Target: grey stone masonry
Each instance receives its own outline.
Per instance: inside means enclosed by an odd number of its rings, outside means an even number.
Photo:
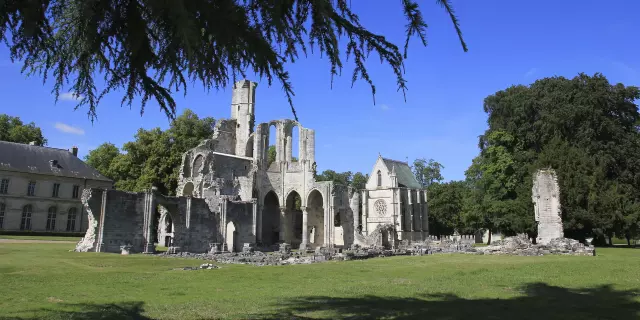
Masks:
[[[538,224],[538,232],[537,243],[544,244],[548,243],[551,239],[562,238],[564,237],[562,220],[560,206],[560,192],[557,179],[557,175],[553,169],[542,169],[537,171],[534,177],[532,192],[532,201],[534,202],[535,214],[535,220]]]

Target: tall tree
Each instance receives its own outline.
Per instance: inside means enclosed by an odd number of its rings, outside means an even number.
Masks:
[[[119,177],[112,171],[111,166],[115,159],[120,155],[120,151],[117,146],[110,142],[106,142],[97,147],[96,149],[90,150],[88,154],[84,156],[84,161],[89,165],[94,168],[103,175],[113,180]]]
[[[54,79],[54,91],[57,97],[71,77],[73,92],[81,98],[77,107],[89,105],[88,113],[93,121],[99,101],[107,92],[124,91],[123,103],[131,104],[137,96],[142,96],[141,113],[149,99],[155,99],[167,116],[173,118],[176,111],[176,104],[172,96],[173,91],[187,90],[188,81],[200,81],[207,89],[223,87],[248,70],[266,78],[270,85],[274,79],[280,82],[297,118],[292,102],[293,90],[285,64],[295,62],[301,52],[306,56],[309,48],[329,57],[331,77],[341,74],[345,45],[347,58],[352,57],[355,63],[351,81],[364,78],[375,95],[375,87],[365,66],[366,59],[372,51],[390,66],[396,77],[399,90],[406,90],[403,65],[410,38],[416,35],[426,47],[426,23],[415,0],[401,0],[402,8],[407,20],[404,52],[384,37],[370,31],[360,23],[360,19],[347,0],[315,1],[308,0],[284,1],[253,0],[155,1],[148,0],[130,1],[38,0],[20,1],[2,1],[0,8],[0,38],[8,44],[12,60],[23,60],[26,72]],[[463,49],[467,50],[450,0],[437,0],[452,20]],[[95,80],[96,75],[106,80],[101,90]]]
[[[421,185],[426,188],[433,183],[440,182],[445,179],[441,174],[441,170],[444,166],[432,159],[427,160],[423,158],[414,160],[413,167],[413,171],[416,178]]]
[[[601,234],[610,237],[615,234],[629,234],[636,224],[637,210],[640,199],[640,163],[635,155],[640,154],[640,139],[638,129],[639,112],[635,101],[640,98],[640,89],[619,84],[611,85],[601,73],[591,76],[580,74],[572,79],[557,77],[541,79],[528,86],[514,86],[485,98],[484,109],[488,114],[489,129],[480,138],[481,153],[467,173],[467,178],[474,183],[474,194],[481,205],[469,207],[468,212],[481,212],[482,220],[472,214],[465,215],[469,220],[482,221],[487,228],[499,228],[508,232],[535,232],[532,220],[531,197],[532,174],[539,168],[554,167],[558,176],[565,234],[578,239],[594,234]]]
[[[463,217],[464,202],[468,194],[469,189],[465,181],[452,181],[445,183],[436,183],[429,186],[428,191],[429,199],[428,203],[429,211],[429,233],[435,235],[449,235],[453,234],[455,230],[463,234],[473,233],[476,229],[472,228],[467,228],[464,222]]]
[[[186,110],[172,122],[168,130],[162,131],[159,127],[149,130],[139,129],[132,141],[125,143],[121,149],[125,153],[120,153],[114,145],[104,144],[89,153],[86,158],[87,163],[94,165],[100,172],[114,180],[116,189],[131,191],[142,191],[152,186],[158,187],[159,191],[164,194],[173,195],[177,186],[177,180],[183,153],[192,148],[196,147],[201,140],[212,137],[215,119],[209,117],[200,119],[190,110]]]
[[[4,141],[27,144],[34,141],[36,145],[43,146],[47,144],[47,139],[44,138],[40,128],[36,126],[33,122],[26,124],[18,117],[10,116],[6,114],[0,114],[0,140]]]
[[[356,172],[352,177],[351,186],[356,189],[359,190],[365,189],[366,182],[367,182],[369,177],[368,174],[364,174],[360,172]]]

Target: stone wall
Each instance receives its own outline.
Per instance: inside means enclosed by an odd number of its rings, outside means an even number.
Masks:
[[[532,201],[534,202],[535,214],[535,219],[538,223],[538,235],[537,242],[541,244],[546,244],[552,239],[564,237],[560,206],[560,195],[559,188],[555,171],[551,169],[542,169],[537,171],[534,177],[532,192]]]
[[[160,222],[169,215],[173,224],[173,246],[185,251],[196,252],[208,252],[209,244],[223,240],[219,227],[219,213],[212,212],[208,203],[201,199],[182,197],[165,197],[154,192],[132,193],[115,190],[87,189],[83,194],[83,203],[89,215],[88,220],[93,221],[84,238],[77,244],[76,251],[114,252],[119,253],[123,245],[131,246],[130,251],[134,253],[146,252],[148,243],[153,244],[156,237]],[[165,239],[157,239],[163,245]]]

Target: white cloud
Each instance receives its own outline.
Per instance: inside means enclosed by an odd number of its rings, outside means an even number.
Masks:
[[[67,133],[78,135],[83,135],[86,133],[83,129],[75,127],[74,127],[60,122],[56,122],[54,126],[57,130],[62,132]]]
[[[381,104],[380,107],[381,110],[386,111],[390,109],[390,107],[389,106],[385,104]]]
[[[536,68],[531,68],[530,70],[526,72],[524,76],[527,77],[528,77],[532,76],[538,72],[538,69]]]
[[[79,95],[75,93],[70,92],[66,92],[59,95],[59,99],[65,101],[78,101],[83,99],[84,97],[83,95]]]

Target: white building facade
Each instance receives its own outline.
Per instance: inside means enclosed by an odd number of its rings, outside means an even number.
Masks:
[[[22,144],[0,141],[0,231],[47,232],[85,232],[87,228],[86,214],[80,200],[83,189],[88,188],[97,188],[112,189],[113,182],[100,174],[77,157],[77,147],[69,150]]]

